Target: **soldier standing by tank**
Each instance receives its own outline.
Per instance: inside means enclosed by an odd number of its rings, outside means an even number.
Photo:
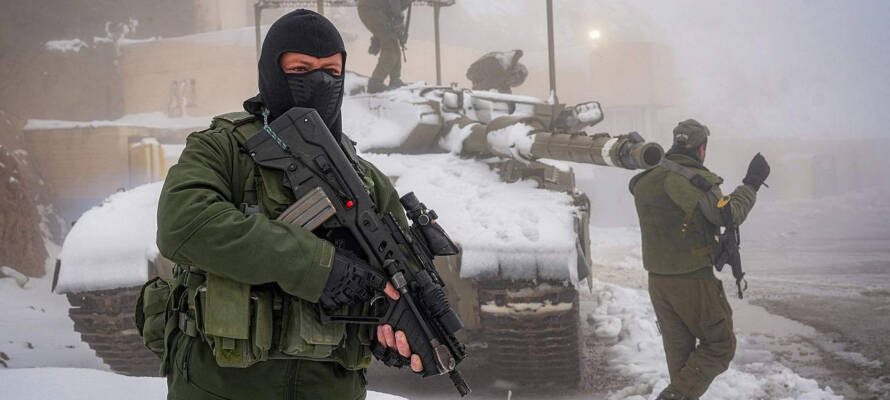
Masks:
[[[368,85],[368,92],[374,93],[399,87],[404,85],[401,79],[402,50],[407,40],[407,30],[408,22],[403,14],[411,6],[411,0],[358,0],[358,14],[362,22],[372,35],[369,53],[373,55],[379,54],[378,62],[370,78]],[[383,83],[389,77],[388,86]]]
[[[365,178],[366,185],[378,208],[392,213],[407,227],[406,215],[388,178],[369,163],[355,156],[352,142],[342,134],[340,113],[346,54],[339,32],[327,19],[311,11],[298,10],[281,17],[267,32],[259,64],[259,95],[244,102],[245,111],[217,116],[209,129],[191,134],[179,161],[169,172],[159,201],[157,243],[162,255],[177,263],[165,330],[162,371],[167,377],[170,399],[357,399],[365,397],[364,369],[369,365],[372,352],[390,363],[421,370],[420,358],[411,354],[404,334],[387,325],[377,327],[376,334],[357,325],[321,324],[316,313],[319,305],[331,311],[362,310],[375,292],[383,291],[393,299],[399,296],[392,286],[362,258],[351,234],[341,228],[320,227],[313,232],[274,219],[294,201],[292,191],[283,186],[283,174],[257,166],[243,148],[245,140],[294,106],[315,108],[354,165]]]
[[[770,169],[763,156],[758,153],[751,162],[743,182],[729,196],[723,196],[719,188],[723,180],[704,166],[709,129],[690,118],[678,124],[673,133],[673,145],[662,164],[635,176],[630,183],[630,190],[634,197],[640,224],[644,267],[649,273],[649,292],[662,336],[671,383],[659,396],[657,400],[678,399],[687,400],[698,399],[707,389],[715,377],[727,369],[735,353],[736,341],[733,330],[732,313],[720,280],[715,277],[713,270],[719,248],[715,237],[720,226],[740,225],[754,205],[757,192],[768,176]]]

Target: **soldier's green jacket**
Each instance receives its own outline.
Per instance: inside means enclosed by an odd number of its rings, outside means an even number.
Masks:
[[[630,183],[630,190],[634,197],[641,227],[644,268],[652,273],[664,275],[676,275],[694,273],[712,266],[718,251],[716,237],[719,227],[731,224],[741,225],[756,201],[756,190],[748,185],[740,185],[728,196],[724,197],[719,187],[723,179],[708,170],[697,159],[681,154],[668,154],[666,158],[690,169],[703,177],[714,186],[707,192],[693,185],[688,179],[661,166],[650,169],[633,177]],[[731,212],[724,212],[727,206]]]
[[[273,220],[294,200],[292,193],[282,185],[283,173],[261,168],[261,187],[256,187],[262,213],[246,216],[239,208],[244,183],[253,172],[254,162],[241,149],[232,132],[233,125],[246,124],[240,128],[257,132],[263,124],[245,113],[233,113],[215,119],[210,129],[191,134],[178,163],[170,169],[161,194],[158,211],[157,245],[162,255],[176,263],[197,266],[203,270],[235,281],[253,285],[275,283],[289,294],[311,302],[317,302],[329,275],[334,251],[332,244],[299,227]],[[387,177],[369,162],[359,158],[369,192],[381,211],[390,212],[406,225],[405,213],[398,199],[398,195]]]
[[[159,202],[157,244],[162,255],[178,264],[199,271],[202,280],[174,293],[185,293],[189,312],[183,313],[185,302],[176,294],[171,304],[180,306],[180,312],[167,324],[162,370],[170,372],[171,390],[188,381],[189,370],[202,371],[199,376],[208,380],[231,375],[260,380],[287,359],[305,367],[300,371],[310,371],[307,363],[324,362],[356,375],[370,364],[370,331],[357,325],[323,324],[319,321],[316,303],[326,284],[335,250],[334,245],[297,226],[290,225],[274,220],[295,200],[291,191],[284,186],[282,172],[256,166],[239,145],[262,128],[262,123],[249,114],[241,112],[216,117],[209,129],[191,134],[178,163],[169,170]],[[351,159],[365,186],[380,211],[392,213],[403,226],[408,226],[405,212],[389,179],[371,164],[355,155],[352,142],[344,136],[340,146]],[[216,380],[227,387],[205,388],[208,392],[238,391],[236,380]],[[259,204],[260,213],[243,213],[242,203]],[[189,274],[182,273],[172,282],[189,282]],[[357,306],[335,312],[362,312],[362,305]],[[193,365],[209,357],[214,364]],[[350,386],[363,390],[363,386]]]

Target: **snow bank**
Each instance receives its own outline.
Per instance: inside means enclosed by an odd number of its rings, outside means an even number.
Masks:
[[[8,368],[46,367],[46,366],[108,369],[75,331],[73,321],[67,316],[70,305],[66,296],[51,293],[52,276],[48,275],[43,278],[29,280],[21,286],[14,278],[0,278],[0,307],[3,311],[0,315],[0,350],[6,357],[0,357]],[[0,363],[0,382],[3,382],[3,366]],[[4,390],[10,386],[0,383],[0,387]],[[52,249],[51,254],[55,256],[56,250]]]
[[[153,260],[159,253],[155,243],[157,203],[164,182],[156,182],[112,195],[102,204],[89,210],[80,217],[65,239],[60,257],[62,264],[58,278],[57,292],[64,293],[140,285],[148,279],[148,260]]]
[[[128,114],[117,120],[73,121],[29,119],[25,125],[24,130],[68,129],[75,128],[106,127],[120,127],[124,126],[153,128],[164,129],[203,129],[209,127],[212,117],[188,117],[172,118],[161,112],[151,112],[147,113]]]
[[[610,399],[640,400],[654,398],[669,382],[661,338],[656,327],[654,314],[648,295],[645,291],[596,282],[593,292],[598,295],[590,300],[582,300],[582,310],[589,313],[588,319],[598,337],[615,339],[615,344],[608,349],[609,364],[623,375],[635,377],[637,383],[611,394]],[[718,377],[707,392],[705,398],[712,400],[743,400],[760,398],[779,399],[838,400],[844,398],[834,394],[830,388],[823,388],[814,380],[803,378],[777,361],[772,353],[752,346],[746,336],[739,335],[736,356],[728,371]]]
[[[534,182],[505,183],[483,162],[458,158],[450,154],[396,155],[362,154],[388,175],[396,178],[395,186],[400,193],[415,192],[420,200],[438,213],[442,225],[462,249],[461,277],[487,277],[500,276],[515,279],[547,278],[576,280],[576,256],[573,220],[574,208],[567,194],[538,189]]]
[[[130,377],[107,372],[87,369],[41,368],[32,369],[22,369],[0,370],[0,386],[4,391],[6,398],[22,400],[36,399],[73,400],[117,399],[152,399],[161,400],[166,399],[167,393],[165,378],[137,377]],[[404,400],[404,398],[376,392],[368,391],[366,399],[371,400]]]

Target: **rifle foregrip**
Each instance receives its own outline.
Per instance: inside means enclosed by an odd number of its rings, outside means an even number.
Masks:
[[[434,350],[431,344],[415,316],[409,306],[407,299],[403,296],[399,300],[390,302],[390,306],[394,308],[383,322],[392,326],[394,330],[398,330],[404,333],[413,354],[417,354],[421,359],[423,366],[423,370],[422,374],[424,377],[436,375],[440,375],[436,362]]]

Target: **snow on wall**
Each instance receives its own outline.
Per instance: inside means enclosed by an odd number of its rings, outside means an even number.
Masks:
[[[570,279],[577,282],[575,238],[573,227],[574,206],[567,194],[538,189],[533,182],[504,183],[484,162],[462,159],[450,154],[399,155],[361,154],[389,176],[397,178],[395,185],[401,195],[413,190],[420,200],[437,212],[441,224],[462,249],[461,276],[469,278],[502,277],[513,279]]]
[[[155,182],[110,196],[104,203],[89,210],[79,218],[64,241],[60,257],[62,261],[56,291],[62,293],[107,289],[140,285],[148,279],[148,260],[153,260],[159,253],[155,243],[157,205],[163,182]]]
[[[209,127],[212,117],[208,116],[204,117],[186,117],[172,118],[161,112],[151,112],[147,113],[128,114],[116,120],[74,121],[29,119],[23,129],[26,131],[35,130],[62,129],[99,127],[115,127],[128,126],[165,129],[192,129],[199,128],[203,129]]]

